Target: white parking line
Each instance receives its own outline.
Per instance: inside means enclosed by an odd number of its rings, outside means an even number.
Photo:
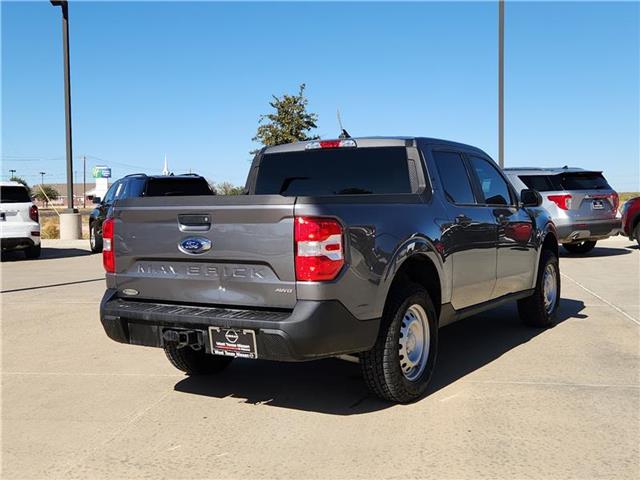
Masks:
[[[573,282],[587,292],[615,310],[630,320],[640,326],[640,321],[627,313],[617,306],[599,295],[582,284],[564,273],[561,273],[562,276]]]

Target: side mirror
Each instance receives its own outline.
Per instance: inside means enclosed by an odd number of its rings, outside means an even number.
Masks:
[[[523,207],[539,207],[542,203],[542,198],[539,192],[535,190],[531,189],[524,189],[520,192],[520,196],[521,202]]]
[[[100,204],[102,200],[101,197],[97,196],[94,196],[92,200],[93,204]]]

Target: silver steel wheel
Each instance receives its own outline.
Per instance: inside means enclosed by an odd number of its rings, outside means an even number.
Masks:
[[[547,264],[543,276],[543,290],[545,310],[547,313],[551,313],[555,308],[557,301],[558,284],[556,270],[552,264]]]
[[[411,381],[415,380],[420,377],[426,366],[429,357],[430,341],[430,333],[428,317],[423,307],[417,304],[413,304],[407,310],[404,315],[400,329],[399,350],[399,360],[402,372],[405,378]]]

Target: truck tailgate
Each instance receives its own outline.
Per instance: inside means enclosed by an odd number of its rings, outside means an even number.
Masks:
[[[123,297],[193,304],[228,305],[243,307],[259,307],[292,308],[296,301],[293,237],[293,218],[295,198],[276,195],[222,196],[131,198],[117,203],[114,209],[114,243],[116,259],[115,273],[110,279]],[[198,247],[203,245],[205,249],[197,253]],[[207,241],[211,242],[207,251]]]

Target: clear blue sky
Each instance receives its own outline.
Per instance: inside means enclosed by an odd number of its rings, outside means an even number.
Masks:
[[[215,180],[244,184],[259,114],[268,112],[270,95],[296,91],[298,84],[306,81],[310,109],[320,115],[317,133],[326,138],[337,136],[336,107],[352,135],[422,135],[451,139],[475,145],[497,158],[497,3],[188,3],[71,3],[72,100],[75,156],[89,155],[89,166],[103,162],[113,167],[115,177],[138,171],[160,173],[164,154],[176,173],[191,169]],[[507,3],[506,15],[506,166],[577,166],[603,170],[613,186],[622,191],[639,190],[639,20],[639,3]],[[14,168],[31,183],[39,182],[39,170],[47,171],[46,182],[64,182],[64,117],[60,11],[45,1],[26,3],[2,2],[2,179]],[[81,161],[74,166],[81,176]]]

